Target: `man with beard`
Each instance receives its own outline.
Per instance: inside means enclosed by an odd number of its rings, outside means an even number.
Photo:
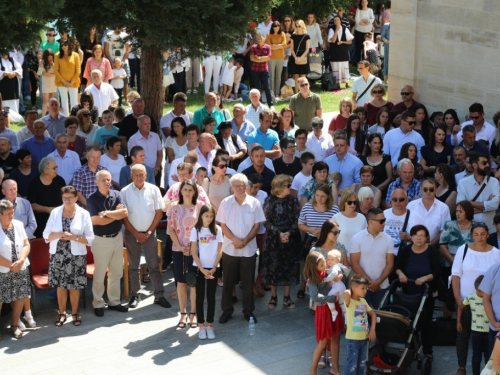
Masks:
[[[457,190],[457,202],[467,200],[472,203],[474,210],[474,221],[479,222],[483,222],[487,224],[489,233],[494,233],[496,230],[493,220],[495,212],[499,205],[500,199],[499,180],[490,176],[489,158],[483,154],[479,153],[470,156],[469,161],[474,170],[473,175],[466,177],[459,182]]]

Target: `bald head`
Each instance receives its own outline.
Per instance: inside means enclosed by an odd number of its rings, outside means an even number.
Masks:
[[[2,192],[7,200],[11,201],[13,204],[17,196],[18,191],[17,182],[13,180],[9,179],[8,179],[2,182]]]

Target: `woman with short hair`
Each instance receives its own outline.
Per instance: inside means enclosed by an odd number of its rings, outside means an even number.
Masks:
[[[104,56],[104,52],[103,48],[100,44],[96,44],[92,49],[91,56],[87,60],[83,76],[87,81],[87,87],[92,84],[91,72],[96,69],[100,70],[102,73],[102,82],[109,83],[110,78],[113,78],[112,67],[110,61]]]
[[[72,108],[70,114],[72,116],[76,116],[79,110],[86,109],[90,111],[92,123],[97,124],[99,119],[98,108],[94,104],[93,96],[91,92],[83,92],[80,96],[80,103]]]

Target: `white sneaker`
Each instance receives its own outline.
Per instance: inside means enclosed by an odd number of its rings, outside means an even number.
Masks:
[[[207,332],[205,328],[200,328],[198,336],[200,340],[206,340],[207,338]]]
[[[207,327],[206,330],[206,337],[210,340],[216,339],[215,338],[216,336],[215,335],[212,327]]]
[[[36,328],[37,326],[36,327],[36,322],[32,316],[28,318],[25,314],[24,318],[25,322],[29,325],[30,328]]]
[[[191,94],[191,90],[189,88],[186,92],[187,95]]]
[[[18,323],[18,327],[23,333],[26,329],[26,326],[23,324],[21,320],[20,319]]]
[[[272,111],[275,111],[275,107],[273,105],[268,108]]]
[[[338,313],[336,310],[331,312],[332,314],[332,321],[336,321],[337,315],[338,317]]]

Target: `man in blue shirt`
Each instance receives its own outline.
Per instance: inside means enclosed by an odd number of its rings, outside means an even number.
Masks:
[[[31,153],[32,157],[32,165],[37,166],[40,161],[45,157],[51,153],[56,149],[53,139],[48,137],[44,135],[46,128],[45,124],[41,119],[35,121],[34,126],[34,135],[21,143],[20,148],[24,148],[28,149]]]
[[[261,111],[259,115],[259,119],[260,125],[256,130],[249,134],[248,139],[248,144],[258,143],[264,148],[266,157],[273,159],[277,158],[281,156],[281,152],[279,144],[279,139],[278,135],[274,130],[270,129],[271,124],[273,115],[271,111],[266,108]]]
[[[254,124],[249,120],[245,118],[246,110],[244,105],[240,103],[236,103],[233,108],[233,118],[231,122],[232,124],[234,134],[239,135],[243,142],[247,142],[248,136],[256,129]]]
[[[193,117],[193,123],[199,126],[201,131],[203,131],[203,121],[206,117],[211,116],[216,120],[216,124],[214,134],[218,134],[218,127],[221,122],[225,121],[223,113],[216,108],[216,102],[217,98],[214,92],[210,92],[204,95],[205,106],[195,111]]]
[[[342,181],[339,187],[339,194],[342,194],[342,192],[353,184],[361,182],[360,175],[360,171],[363,166],[363,164],[359,158],[347,152],[347,139],[343,137],[337,137],[335,140],[334,145],[336,153],[323,160],[329,167],[330,172],[339,172],[342,176]]]

